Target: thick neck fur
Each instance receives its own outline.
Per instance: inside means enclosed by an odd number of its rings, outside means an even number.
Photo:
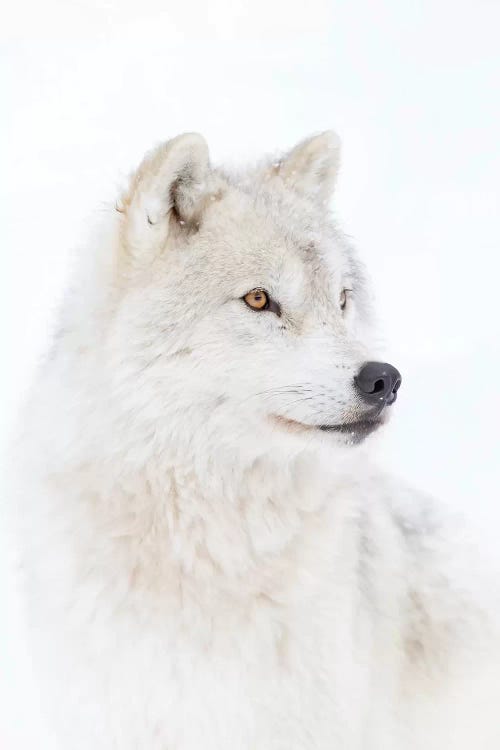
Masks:
[[[335,544],[332,527],[340,538],[355,511],[342,492],[344,468],[354,461],[362,466],[359,449],[343,448],[324,438],[305,439],[283,432],[273,434],[247,419],[241,421],[207,391],[207,402],[186,403],[186,384],[182,375],[166,383],[162,368],[168,349],[150,365],[149,355],[125,356],[121,335],[129,336],[126,324],[113,330],[127,279],[116,273],[121,256],[118,248],[100,271],[99,285],[94,281],[103,243],[116,248],[116,233],[111,226],[110,236],[96,244],[95,255],[84,261],[85,273],[79,272],[75,293],[65,306],[62,331],[37,386],[36,396],[29,408],[28,430],[33,433],[32,466],[29,473],[51,484],[48,495],[69,508],[78,527],[79,556],[89,567],[102,568],[103,576],[116,575],[118,586],[158,594],[156,601],[174,598],[176,604],[186,604],[191,597],[199,606],[221,611],[218,595],[249,601],[257,595],[279,599],[286,584],[308,568],[304,558],[314,557],[318,536],[329,533],[328,548]],[[182,356],[182,342],[174,346],[173,356]]]
[[[115,411],[114,395],[88,383],[80,357],[64,363],[65,377],[61,386],[61,364],[56,358],[48,366],[44,381],[45,399],[38,392],[36,423],[46,431],[44,454],[37,453],[37,474],[41,472],[60,503],[71,507],[78,530],[79,551],[89,567],[102,568],[104,576],[114,576],[116,585],[152,595],[151,601],[185,609],[190,603],[203,611],[220,611],[221,600],[238,600],[244,609],[258,596],[279,602],[298,575],[307,575],[319,535],[326,532],[332,536],[329,547],[336,544],[331,525],[340,536],[355,511],[345,500],[342,490],[342,469],[345,457],[332,470],[330,453],[319,446],[302,445],[279,437],[274,445],[263,444],[244,431],[223,440],[223,427],[213,417],[208,427],[193,430],[188,412],[174,430],[168,417]],[[60,418],[48,420],[43,404],[54,404],[56,392]]]

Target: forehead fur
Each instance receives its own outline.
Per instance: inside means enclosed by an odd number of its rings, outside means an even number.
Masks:
[[[319,204],[309,196],[299,194],[287,186],[274,171],[271,162],[234,172],[216,170],[212,176],[217,189],[202,218],[198,233],[192,239],[193,244],[210,242],[213,262],[217,262],[217,255],[227,266],[227,273],[234,264],[240,269],[275,267],[277,263],[286,263],[290,270],[323,278],[335,276],[359,285],[363,283],[363,276],[350,243],[334,222],[327,199]]]

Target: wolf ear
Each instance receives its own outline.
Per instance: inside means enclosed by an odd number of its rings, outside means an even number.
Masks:
[[[146,155],[138,169],[131,177],[128,189],[116,207],[119,212],[123,214],[125,238],[130,251],[140,253],[149,248],[157,248],[165,242],[173,226],[191,228],[199,222],[209,168],[208,146],[200,134],[188,133],[179,136],[159,146]]]
[[[318,202],[328,201],[333,193],[340,163],[340,140],[334,131],[326,131],[318,135],[313,136],[303,141],[296,146],[278,162],[274,166],[275,172],[281,176],[287,185],[299,193],[309,197]]]

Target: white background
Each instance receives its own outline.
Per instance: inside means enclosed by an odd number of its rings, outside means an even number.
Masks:
[[[499,420],[500,414],[499,276],[500,272],[500,69],[499,54],[500,2],[496,0],[378,0],[243,1],[90,0],[23,0],[4,10],[2,22],[1,215],[1,302],[0,435],[2,446],[37,360],[43,353],[64,286],[70,258],[103,200],[111,199],[122,178],[153,143],[187,130],[198,130],[208,138],[213,160],[238,162],[289,147],[309,133],[334,127],[343,140],[343,166],[334,208],[345,229],[353,237],[373,277],[388,358],[403,371],[404,381],[393,422],[380,441],[382,460],[420,486],[429,489],[480,523],[486,539],[495,544],[500,516]],[[19,695],[30,690],[19,665],[23,650],[15,643],[14,599],[3,574],[0,663],[0,748],[41,747],[32,725],[32,702],[25,709]]]

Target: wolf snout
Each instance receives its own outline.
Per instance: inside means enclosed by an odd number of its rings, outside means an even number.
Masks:
[[[366,402],[374,405],[376,404],[391,405],[396,399],[398,390],[402,381],[401,375],[395,367],[388,363],[376,362],[366,362],[354,378],[355,384],[358,392]]]

